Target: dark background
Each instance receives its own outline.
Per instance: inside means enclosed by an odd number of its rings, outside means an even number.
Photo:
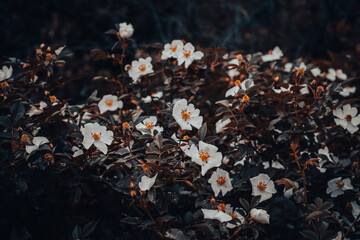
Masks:
[[[178,1],[166,0],[60,0],[34,1],[2,1],[0,3],[0,52],[2,56],[23,58],[34,54],[34,49],[43,42],[47,44],[65,43],[78,56],[88,52],[93,48],[110,49],[114,42],[114,38],[103,33],[110,28],[114,28],[114,24],[125,21],[133,24],[135,32],[133,37],[139,45],[155,42],[166,42],[176,38],[182,38],[204,47],[225,46],[233,50],[243,49],[245,52],[266,51],[278,44],[284,51],[286,56],[293,58],[301,57],[328,58],[328,50],[338,53],[356,53],[356,47],[360,42],[360,0],[298,0],[294,1],[286,0],[245,1],[185,0]]]

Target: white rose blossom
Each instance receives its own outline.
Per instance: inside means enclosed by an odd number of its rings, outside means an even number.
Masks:
[[[202,169],[201,168],[201,172],[202,176],[204,176],[208,170],[214,167],[218,167],[221,165],[222,161],[222,153],[217,151],[219,149],[215,146],[201,141],[199,143],[199,148],[198,148],[194,145],[191,146],[190,151],[192,157],[192,161],[200,165]]]
[[[73,146],[71,150],[73,151],[73,156],[74,158],[79,156],[85,153],[84,152],[84,151],[78,147],[77,146]]]
[[[134,30],[132,24],[128,24],[125,22],[119,24],[119,31],[120,37],[126,39],[126,38],[130,38],[133,34]]]
[[[102,126],[97,123],[88,123],[83,126],[82,126],[80,130],[84,137],[82,144],[86,148],[84,149],[88,149],[94,144],[96,148],[102,152],[102,153],[107,154],[108,149],[107,145],[111,145],[111,144],[113,140],[113,132],[111,131],[107,131],[106,126]]]
[[[231,119],[227,119],[225,120],[221,119],[217,121],[216,124],[216,133],[219,133],[224,131],[225,129],[226,131],[226,127],[231,121]]]
[[[350,95],[355,93],[356,91],[356,87],[344,87],[341,92],[338,93],[342,96],[345,97],[351,96]]]
[[[357,217],[360,213],[360,207],[355,201],[351,201],[352,210],[352,214],[355,219],[357,218]],[[359,220],[357,221],[360,221],[360,217]]]
[[[1,70],[0,68],[0,81],[3,81],[11,77],[13,72],[13,70],[12,66],[8,67],[7,66],[3,66]]]
[[[178,58],[179,55],[182,54],[183,50],[183,46],[184,46],[183,42],[180,40],[174,40],[170,43],[172,44],[168,43],[164,45],[164,49],[162,52],[161,59],[164,60],[170,58]]]
[[[232,217],[233,219],[237,219],[239,220],[235,223],[237,224],[230,223],[230,222],[226,224],[226,227],[232,229],[244,223],[245,219],[238,211],[234,210],[234,209],[230,204],[226,204],[226,206],[225,213],[226,213]]]
[[[221,222],[227,222],[232,220],[232,216],[225,212],[226,210],[226,205],[222,203],[223,204],[219,204],[218,209],[219,210],[211,209],[201,209],[204,215],[204,218],[207,219],[215,219]]]
[[[277,60],[281,59],[282,55],[283,57],[283,52],[281,50],[277,45],[273,50],[269,50],[268,54],[264,55],[261,57],[263,62],[265,62]]]
[[[347,75],[340,69],[336,70],[332,68],[331,68],[329,69],[328,70],[328,74],[327,72],[326,78],[330,80],[331,81],[335,81],[336,79],[337,78],[341,80],[345,80],[347,79]]]
[[[228,172],[219,168],[217,168],[217,170],[213,172],[213,173],[209,180],[207,181],[210,183],[215,195],[216,198],[220,192],[221,191],[222,192],[222,196],[225,196],[225,194],[233,189],[231,182],[231,180]]]
[[[358,111],[357,108],[353,107],[352,108],[350,104],[347,104],[342,107],[344,108],[339,107],[333,111],[333,115],[338,118],[333,119],[337,125],[339,125],[350,132],[352,134],[356,132],[359,128],[356,126],[360,124],[360,115],[357,115]]]
[[[138,130],[143,134],[148,134],[148,131],[145,130],[149,130],[151,135],[154,135],[154,132],[155,130],[159,133],[163,132],[163,128],[158,126],[156,126],[157,120],[158,119],[154,116],[150,116],[150,117],[143,120],[142,123],[140,123],[135,126],[137,130]]]
[[[189,142],[182,140],[181,141],[177,138],[175,132],[171,137],[174,141],[181,145],[180,148],[185,154],[186,155],[189,157],[191,157],[191,155],[190,148],[192,144]]]
[[[333,179],[328,182],[328,187],[326,191],[327,194],[330,194],[331,197],[336,197],[343,194],[345,190],[349,190],[353,189],[353,187],[349,178],[343,179],[340,177]]]
[[[314,77],[321,76],[322,74],[321,70],[319,69],[321,68],[316,67],[314,69],[313,67],[310,71]]]
[[[155,176],[151,178],[144,175],[143,177],[142,175],[141,181],[139,183],[139,187],[142,191],[146,191],[151,189],[151,188],[154,184],[158,174],[155,175]]]
[[[235,81],[235,86],[231,88],[225,93],[225,97],[234,96],[238,93],[240,89],[246,91],[250,88],[254,86],[254,83],[252,79],[247,79],[241,82],[238,80],[239,81]]]
[[[255,196],[261,196],[260,202],[267,200],[272,197],[272,195],[276,193],[277,192],[275,188],[274,183],[267,174],[260,173],[257,177],[255,177],[251,178],[250,181],[252,185],[252,195]]]
[[[36,107],[32,105],[31,106],[30,110],[25,114],[28,115],[30,117],[34,115],[41,115],[39,114],[43,113],[45,107],[46,109],[47,105],[45,102],[41,101],[39,104],[39,107]]]
[[[177,61],[178,59],[178,64],[179,66],[185,63],[185,68],[188,68],[194,60],[199,60],[204,56],[203,52],[199,51],[195,51],[195,47],[190,43],[186,43],[183,48],[182,52],[178,54]]]
[[[195,108],[193,104],[187,104],[187,100],[183,99],[181,99],[175,103],[172,114],[174,118],[181,128],[183,130],[192,130],[192,126],[198,129],[200,128],[202,124],[203,118],[202,116],[199,116],[200,112],[200,110]]]
[[[250,216],[253,220],[262,224],[269,224],[270,222],[270,216],[267,212],[266,210],[253,208],[250,212]]]
[[[138,60],[133,60],[131,66],[127,65],[125,68],[128,72],[129,76],[132,78],[134,83],[138,82],[140,77],[154,72],[153,69],[153,67],[151,63],[152,59],[151,57],[147,57],[146,59],[142,58],[141,58]]]
[[[99,101],[98,106],[101,114],[102,114],[108,111],[114,111],[120,108],[120,110],[123,106],[123,102],[120,100],[118,100],[118,97],[114,95],[108,94],[109,95],[104,95],[102,99]]]
[[[32,144],[34,145],[26,145],[25,148],[26,152],[29,154],[33,152],[34,151],[39,149],[41,145],[46,144],[44,143],[49,143],[49,140],[45,137],[34,137],[32,141]]]

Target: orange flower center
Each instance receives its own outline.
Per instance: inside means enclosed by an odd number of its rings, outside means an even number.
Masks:
[[[4,88],[9,87],[8,83],[6,82],[1,82],[1,88]]]
[[[221,185],[225,184],[226,180],[225,177],[223,177],[219,176],[217,180],[217,182],[220,186]]]
[[[261,191],[267,190],[266,189],[266,184],[265,184],[262,182],[260,182],[257,186],[257,188]]]
[[[269,50],[268,53],[268,54],[272,55],[273,54],[273,50]]]
[[[218,206],[218,211],[225,211],[226,209],[226,207],[224,203],[220,203]]]
[[[22,142],[26,142],[30,143],[30,139],[28,135],[27,134],[23,134],[21,138],[21,139]]]
[[[240,86],[241,85],[241,81],[240,80],[236,80],[235,83],[236,86]]]
[[[243,97],[243,99],[245,102],[249,102],[250,99],[248,95],[245,94]]]
[[[182,119],[186,121],[187,119],[188,121],[191,115],[190,111],[189,113],[187,109],[183,109],[181,113],[181,115]]]
[[[170,49],[173,53],[174,52],[177,50],[177,45],[173,46],[171,46]]]
[[[243,59],[243,58],[242,54],[238,54],[237,56],[236,54],[236,58],[239,60]]]
[[[126,129],[129,128],[130,128],[130,126],[128,122],[124,122],[122,125],[122,127]]]
[[[232,218],[236,218],[239,216],[234,212],[230,212],[229,214]]]
[[[190,56],[191,52],[192,51],[184,51],[183,53],[186,58],[188,58]]]
[[[190,139],[191,138],[187,135],[185,135],[184,137],[183,135],[183,140],[185,140],[185,141]]]
[[[324,88],[322,86],[318,86],[317,89],[318,92],[320,92],[324,91]]]
[[[209,153],[205,152],[207,151],[201,150],[199,152],[199,157],[202,161],[207,163],[208,162],[208,158],[210,157]]]
[[[337,183],[337,185],[340,189],[344,187],[345,184],[341,181]]]
[[[107,100],[106,99],[105,104],[109,107],[113,105],[113,101],[111,100]]]
[[[146,127],[146,128],[151,129],[153,129],[154,125],[154,123],[150,122],[146,122],[144,123]]]
[[[298,68],[297,71],[299,74],[303,74],[304,73],[304,69],[302,68]]]
[[[50,101],[53,103],[57,101],[57,100],[56,96],[50,96]]]
[[[145,64],[143,64],[139,66],[139,70],[142,72],[146,71],[146,69],[147,69]]]
[[[346,115],[345,118],[347,121],[351,121],[352,120],[352,116],[350,115]]]
[[[91,133],[91,134],[95,141],[100,139],[101,135],[101,132],[100,134],[96,133]]]

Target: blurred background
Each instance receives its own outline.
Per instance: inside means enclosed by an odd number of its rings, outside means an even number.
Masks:
[[[202,47],[225,46],[233,50],[242,49],[246,52],[265,51],[278,45],[282,48],[286,56],[293,58],[301,57],[322,58],[328,58],[328,52],[360,54],[360,0],[262,0],[245,1],[205,0],[123,0],[119,1],[111,0],[63,0],[25,1],[1,0],[0,5],[0,51],[2,56],[16,57],[23,58],[34,54],[34,49],[42,43],[49,44],[65,43],[78,56],[82,56],[94,48],[109,50],[114,42],[114,38],[103,33],[118,23],[125,21],[133,24],[135,32],[133,37],[140,48],[143,44],[158,42],[164,43],[176,38],[182,38],[197,44]]]

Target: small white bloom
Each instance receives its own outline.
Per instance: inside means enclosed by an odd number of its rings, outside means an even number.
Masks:
[[[146,59],[142,58],[141,58],[137,61],[138,60],[133,60],[131,66],[132,67],[127,66],[126,69],[127,70],[129,75],[133,80],[134,83],[139,81],[139,79],[140,77],[154,72],[153,69],[153,67],[151,63],[152,59],[151,57],[147,57]]]
[[[225,213],[229,214],[233,219],[237,219],[240,220],[236,222],[236,224],[231,223],[227,223],[226,226],[228,228],[232,229],[244,223],[245,219],[238,211],[234,210],[234,209],[230,204],[226,204],[226,206]]]
[[[323,160],[329,160],[333,162],[334,162],[330,155],[330,154],[329,150],[327,146],[323,147],[325,148],[319,148],[318,153],[319,154],[324,155],[328,158],[326,159]]]
[[[179,124],[182,130],[192,130],[192,126],[198,129],[200,128],[202,124],[203,118],[202,116],[199,116],[200,112],[200,110],[195,108],[193,104],[187,104],[187,100],[183,99],[181,99],[175,103],[172,114],[177,123]]]
[[[216,133],[218,133],[223,132],[226,128],[226,127],[231,121],[230,119],[226,119],[226,120],[221,119],[217,121],[216,124]]]
[[[192,157],[192,161],[200,165],[201,165],[202,169],[201,170],[201,174],[204,176],[208,170],[214,167],[218,167],[221,165],[222,161],[222,154],[221,152],[217,152],[218,148],[216,146],[200,141],[199,144],[199,148],[198,148],[194,145],[191,146],[190,151]]]
[[[352,210],[352,214],[354,218],[358,218],[357,217],[360,213],[360,207],[355,201],[351,201]],[[360,220],[360,219],[358,220],[359,222]]]
[[[330,194],[331,197],[336,197],[343,194],[345,190],[349,190],[353,189],[353,187],[349,178],[347,178],[343,180],[341,179],[343,178],[339,177],[334,179],[333,179],[328,182],[328,187],[326,191],[327,194],[331,193]]]
[[[284,67],[284,71],[287,72],[291,72],[293,65],[292,63],[286,63]]]
[[[34,137],[32,141],[33,145],[26,145],[26,147],[25,148],[27,153],[29,154],[34,151],[39,149],[40,146],[46,143],[49,143],[49,140],[45,137]]]
[[[132,24],[128,24],[125,22],[119,24],[119,33],[121,38],[130,38],[133,34],[134,30]]]
[[[283,57],[283,52],[281,50],[277,45],[273,50],[269,50],[268,54],[262,56],[262,61],[265,62],[277,60],[281,59],[282,55]]]
[[[111,131],[107,131],[106,126],[102,126],[97,123],[88,123],[83,126],[82,126],[80,130],[82,133],[84,137],[82,144],[84,145],[85,149],[89,149],[90,148],[92,144],[94,144],[96,148],[105,154],[106,154],[108,150],[107,145],[111,145],[111,144],[113,140],[113,132]]]
[[[194,60],[199,60],[205,55],[200,51],[195,51],[195,47],[190,43],[186,43],[181,53],[179,53],[177,58],[178,60],[178,64],[179,66],[185,63],[185,68],[188,68]]]
[[[189,142],[181,140],[181,141],[177,138],[175,132],[171,137],[173,140],[179,144],[181,144],[180,148],[185,154],[186,155],[189,157],[191,157],[191,155],[190,148],[192,144],[190,143],[192,142]]]
[[[108,111],[114,111],[118,109],[119,108],[121,109],[123,106],[123,102],[120,100],[118,100],[118,97],[114,95],[108,94],[109,95],[104,95],[102,99],[99,101],[98,106],[101,114],[102,114]]]
[[[332,81],[336,80],[336,78],[343,80],[346,80],[347,79],[347,75],[340,69],[336,70],[332,68],[331,68],[329,69],[328,70],[328,74],[327,72],[326,78]]]
[[[228,70],[229,69],[227,72],[229,76],[229,77],[234,78],[236,76],[240,75],[240,72],[233,66],[228,66]],[[237,59],[233,59],[229,61],[228,64],[235,65],[239,65],[239,60]]]
[[[320,68],[316,67],[310,70],[310,71],[314,77],[321,76],[322,72],[321,72]]]
[[[74,146],[72,147],[73,155],[74,158],[79,156],[83,154],[84,154],[83,150],[77,147],[78,146]]]
[[[233,189],[231,182],[231,180],[228,172],[219,168],[216,168],[218,169],[214,172],[213,173],[211,177],[208,181],[210,183],[215,195],[216,198],[220,192],[221,191],[222,192],[222,196],[225,196],[225,194]]]
[[[250,214],[251,218],[257,222],[264,224],[269,224],[270,216],[267,212],[266,210],[253,208],[252,210],[251,208]]]
[[[232,217],[228,214],[222,211],[209,209],[201,209],[204,215],[204,218],[207,219],[215,219],[221,222],[227,222],[232,220]]]
[[[246,91],[255,85],[252,79],[247,79],[240,83],[240,81],[238,80],[235,82],[235,86],[231,88],[225,93],[225,97],[234,96],[238,93],[240,89]]]
[[[341,92],[338,93],[342,96],[345,97],[351,96],[350,95],[355,93],[356,91],[356,87],[344,87]]]
[[[146,129],[150,130],[151,135],[154,135],[154,130],[155,130],[159,133],[163,132],[163,128],[158,126],[156,126],[157,120],[158,119],[154,116],[152,116],[150,117],[145,119],[140,123],[136,125],[136,129],[142,132],[142,134],[148,134],[148,130],[147,132]]]
[[[309,93],[309,90],[307,84],[303,84],[299,85],[303,88],[300,89],[300,93],[304,95]]]
[[[352,108],[350,104],[345,104],[342,109],[339,107],[335,110],[333,111],[333,115],[338,118],[333,119],[336,123],[336,124],[341,126],[346,130],[347,130],[352,134],[360,129],[356,126],[360,124],[360,115],[357,116],[358,111],[357,108],[353,107]]]
[[[162,54],[161,59],[164,60],[170,58],[177,58],[181,53],[182,55],[183,50],[183,46],[184,46],[182,41],[180,40],[174,40],[170,43],[172,44],[168,43],[164,45],[164,49],[162,52]]]
[[[9,68],[7,66],[3,66],[1,70],[0,68],[0,81],[6,80],[7,79],[11,77],[13,72],[13,69],[11,65]]]
[[[282,164],[277,161],[272,161],[271,163],[271,167],[277,169],[285,169],[285,168]],[[264,167],[264,169],[268,169],[270,167],[270,163],[268,162],[262,162],[262,163]]]
[[[142,175],[141,182],[139,182],[139,188],[143,191],[145,191],[150,190],[150,189],[154,184],[158,174],[157,173],[154,177],[150,178],[145,175],[143,177]]]
[[[273,91],[276,93],[289,92],[291,88],[293,85],[292,84],[288,84],[288,88],[282,87],[279,88],[281,89],[277,89],[273,87]]]
[[[276,193],[277,192],[275,188],[274,183],[267,174],[260,173],[257,177],[255,177],[251,178],[250,181],[252,185],[252,195],[255,196],[261,196],[260,202],[264,201],[272,197],[272,195]]]
[[[43,109],[47,107],[47,104],[45,102],[41,101],[39,104],[39,107],[31,106],[30,110],[25,114],[28,115],[30,117],[34,115],[38,115],[42,113],[43,113]]]
[[[302,61],[298,67],[295,67],[295,70],[298,72],[305,72],[307,68],[306,67],[305,63],[303,62]]]

